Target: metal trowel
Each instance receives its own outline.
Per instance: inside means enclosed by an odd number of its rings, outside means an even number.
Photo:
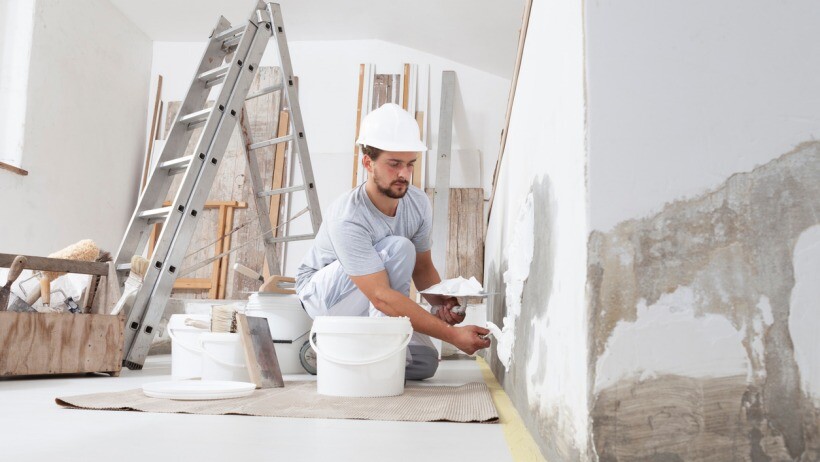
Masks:
[[[38,313],[38,311],[22,299],[11,293],[9,299],[8,307],[7,311],[12,312],[25,312]]]
[[[27,260],[25,256],[16,256],[10,267],[6,283],[0,290],[0,311],[5,311],[9,305],[9,301],[13,301],[14,306],[19,307],[18,301],[23,302],[11,293],[11,287],[12,285],[20,275],[26,264]],[[24,301],[23,303],[28,306]]]

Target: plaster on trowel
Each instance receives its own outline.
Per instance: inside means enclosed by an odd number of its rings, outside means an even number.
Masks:
[[[484,292],[482,285],[477,281],[475,277],[471,277],[469,280],[462,277],[447,279],[418,293],[422,294],[439,295],[443,296],[458,297],[485,298],[492,294]],[[451,308],[451,313],[458,314],[464,314],[466,310],[466,306],[460,306],[458,305]],[[441,306],[435,305],[430,309],[434,315]]]

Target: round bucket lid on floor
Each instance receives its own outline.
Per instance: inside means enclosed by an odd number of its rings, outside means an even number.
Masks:
[[[143,385],[142,390],[147,397],[180,400],[212,400],[244,397],[252,394],[256,387],[254,383],[229,381],[208,381],[185,380],[177,381],[154,382]]]

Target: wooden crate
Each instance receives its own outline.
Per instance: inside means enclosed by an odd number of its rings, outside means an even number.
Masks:
[[[118,377],[121,368],[123,352],[124,316],[120,315],[53,313],[32,313],[0,312],[0,377],[8,376],[102,372]]]
[[[118,376],[122,365],[125,316],[107,314],[120,295],[112,263],[87,262],[31,256],[27,256],[26,269],[87,274],[104,279],[106,283],[92,284],[93,307],[90,300],[91,314],[10,312],[0,311],[0,377],[28,375],[69,374],[100,372]],[[16,255],[0,253],[0,267],[8,267]]]

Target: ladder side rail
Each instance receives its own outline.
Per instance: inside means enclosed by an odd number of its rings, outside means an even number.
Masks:
[[[273,35],[276,41],[279,60],[282,68],[285,87],[290,113],[291,133],[293,137],[291,148],[299,158],[303,180],[309,208],[309,212],[314,235],[318,233],[322,220],[312,167],[296,88],[294,84],[293,72],[280,5],[275,3],[268,3],[267,7],[273,26]]]
[[[147,334],[153,337],[153,325],[145,326],[144,317],[153,287],[161,274],[174,266],[174,272],[179,265],[168,261],[168,254],[181,218],[197,212],[203,207],[193,209],[188,206],[189,197],[204,166],[211,160],[206,153],[221,122],[222,118],[226,116],[227,110],[219,110],[220,105],[225,107],[238,77],[243,67],[231,66],[215,104],[198,141],[193,160],[188,166],[170,207],[170,212],[157,240],[148,268],[144,277],[143,286],[137,294],[127,319],[124,337],[126,347],[130,349],[134,342],[138,332],[150,330]],[[244,59],[254,35],[245,35],[235,53],[234,62]],[[174,129],[188,130],[183,123],[176,123]],[[167,189],[159,200],[164,200]]]
[[[236,62],[242,58],[242,65],[232,66],[217,104],[224,104],[224,111],[220,111],[219,124],[214,134],[210,137],[207,149],[198,146],[197,152],[206,154],[206,158],[192,187],[187,189],[180,188],[176,204],[185,190],[190,191],[183,214],[172,213],[176,218],[176,225],[165,241],[160,237],[157,247],[163,246],[168,249],[165,261],[152,263],[153,277],[151,281],[145,280],[143,288],[150,287],[150,296],[147,290],[140,291],[134,306],[143,306],[144,313],[140,324],[136,330],[127,324],[126,330],[131,331],[133,339],[124,361],[128,368],[141,368],[150,347],[156,328],[162,317],[181,263],[184,258],[196,227],[196,216],[191,213],[203,209],[221,161],[234,130],[239,115],[270,36],[270,25],[261,28],[250,22],[237,50]],[[157,268],[157,263],[161,263],[161,268]]]
[[[141,212],[148,209],[159,208],[167,195],[173,181],[173,177],[165,172],[155,175],[158,167],[154,167],[149,174],[145,187],[139,197],[130,221],[119,247],[114,262],[115,268],[119,265],[129,264],[132,256],[142,252],[146,246],[151,228],[137,216]],[[216,67],[220,64],[220,60],[214,59],[214,56],[225,56],[221,51],[221,42],[213,38],[231,26],[224,17],[220,17],[212,33],[212,38],[203,54],[202,60],[176,119],[187,109],[201,108],[205,103],[209,92],[197,78],[200,73]],[[192,133],[175,121],[155,166],[179,156],[183,153]],[[128,273],[128,270],[117,272],[121,290]]]

